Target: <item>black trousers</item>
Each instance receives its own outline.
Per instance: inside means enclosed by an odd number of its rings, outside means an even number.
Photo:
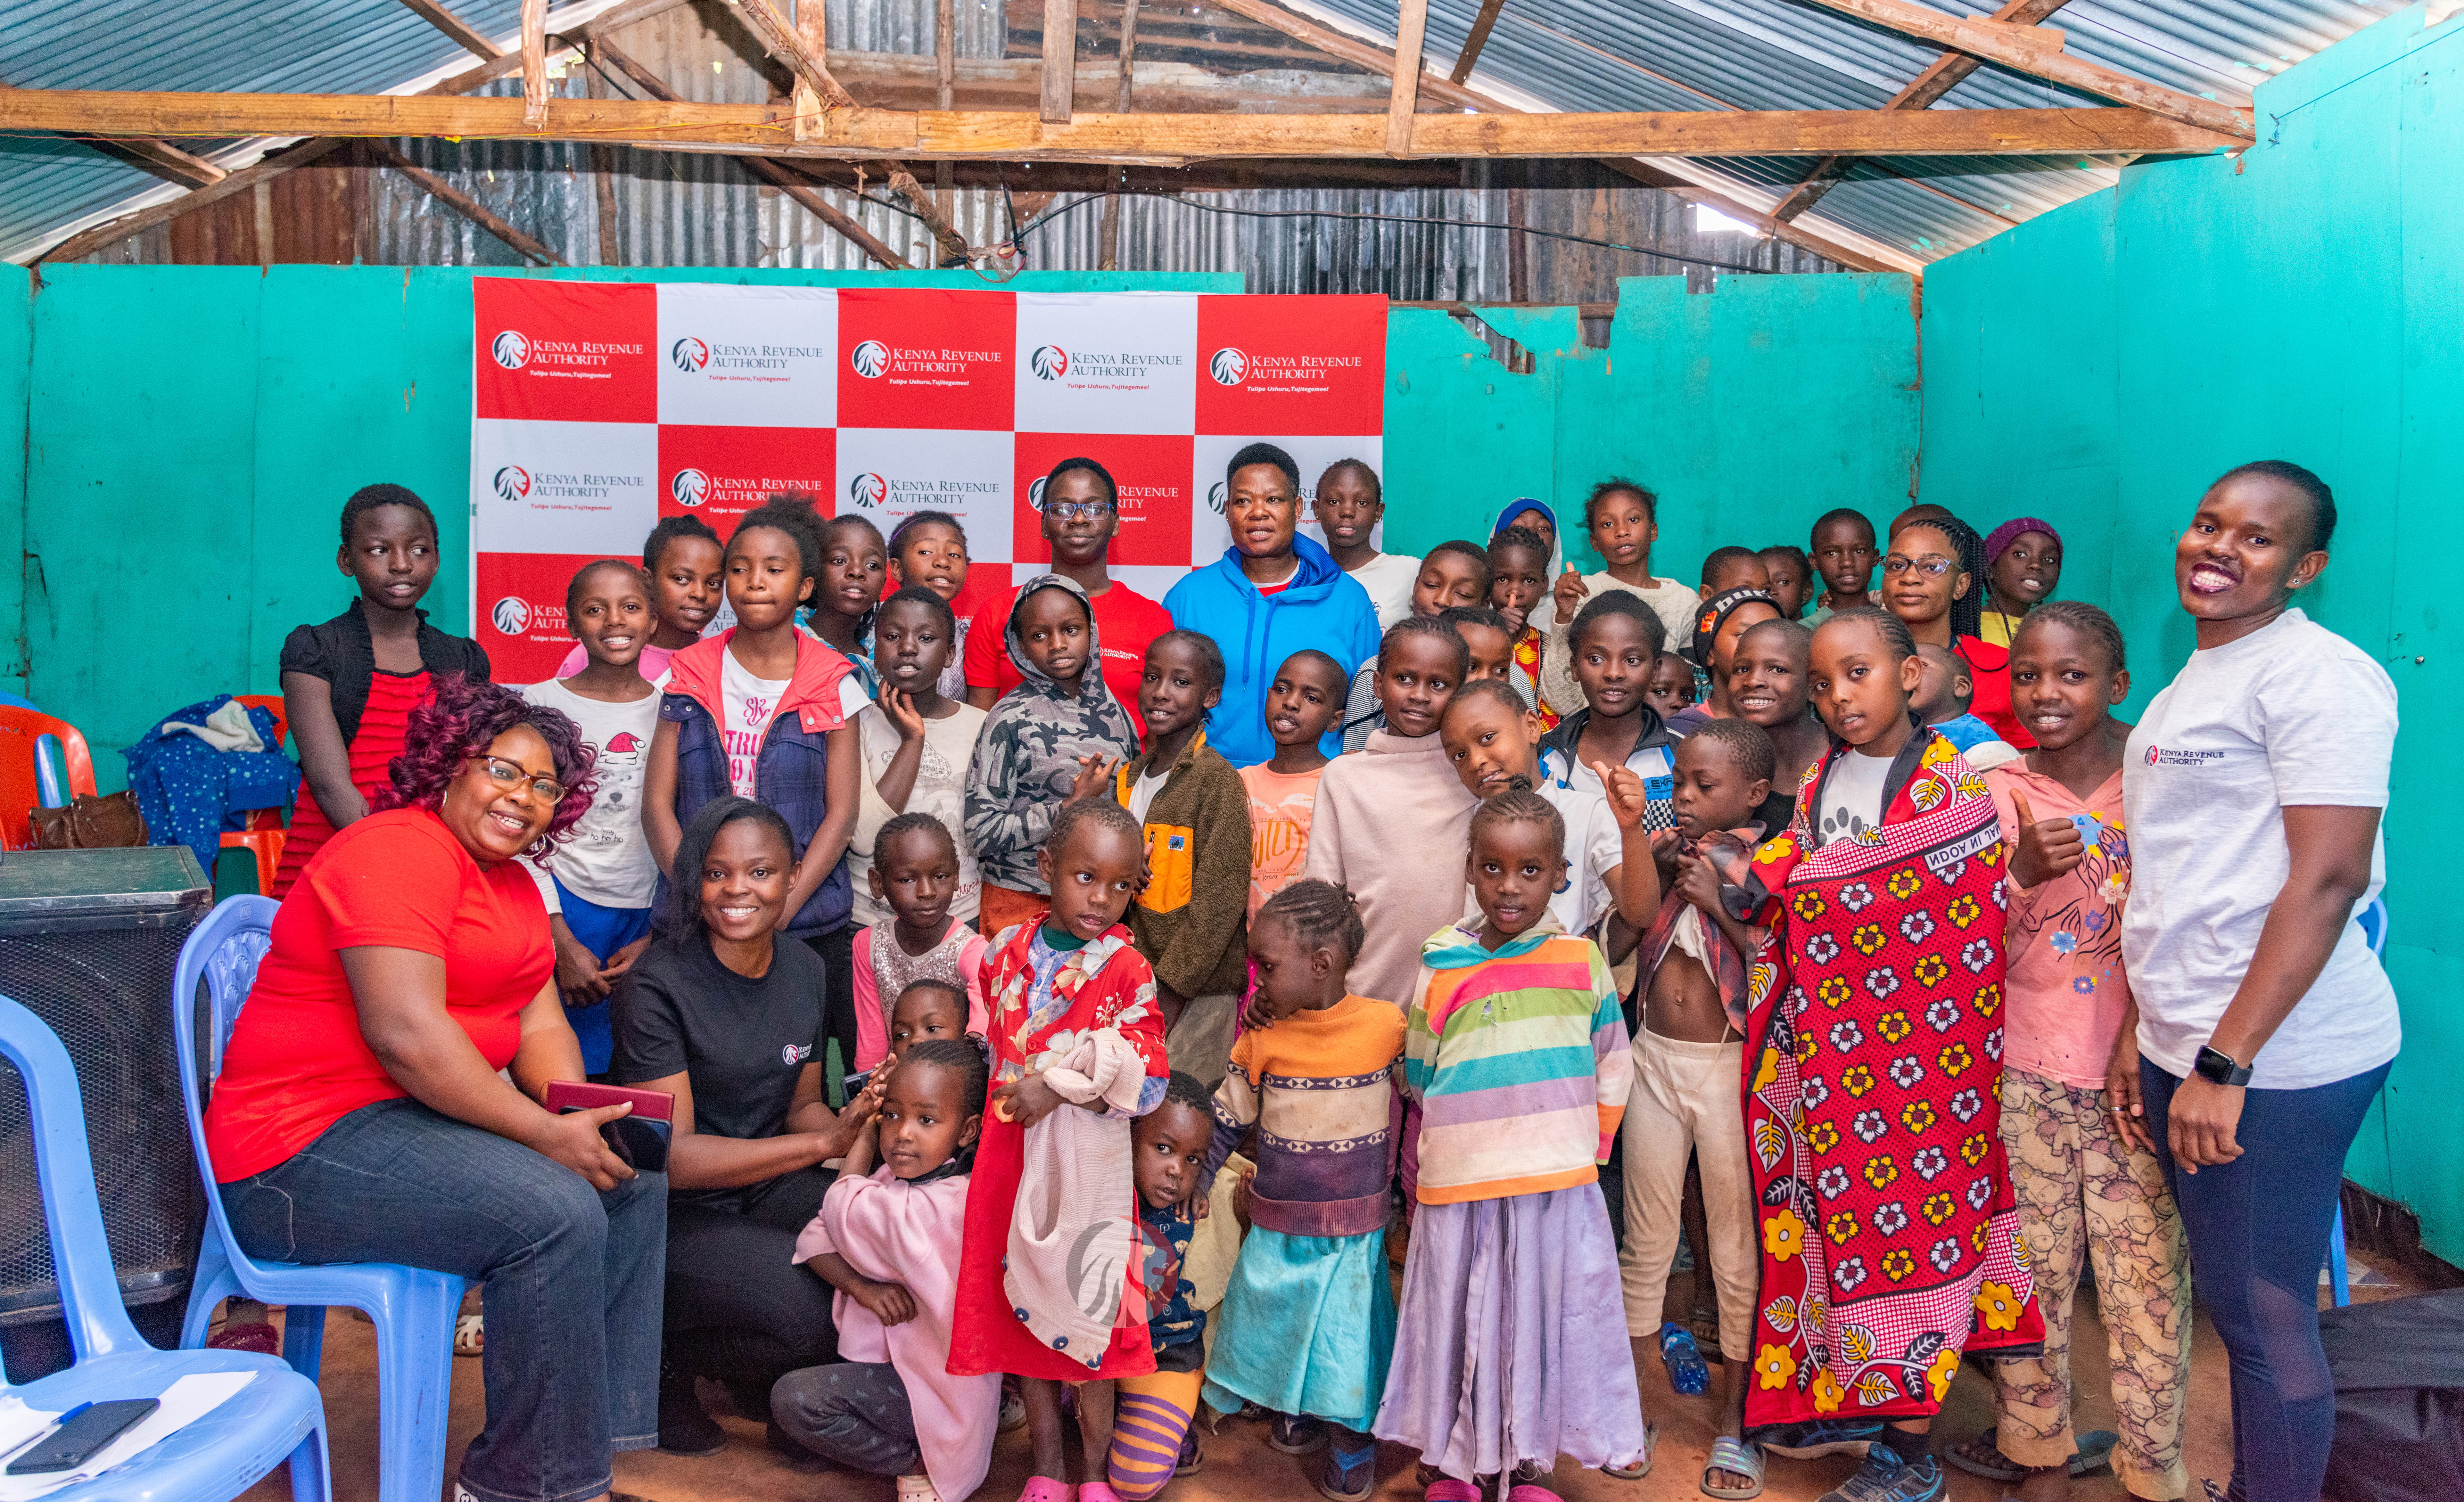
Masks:
[[[669,1208],[663,1357],[674,1371],[722,1381],[756,1412],[766,1412],[771,1385],[788,1372],[838,1359],[829,1286],[807,1268],[789,1264],[798,1234],[816,1213],[836,1172],[817,1166],[704,1199],[672,1197]]]

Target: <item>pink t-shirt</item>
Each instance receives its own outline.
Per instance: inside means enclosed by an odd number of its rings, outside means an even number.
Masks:
[[[1253,919],[1265,899],[1303,873],[1317,789],[1324,768],[1298,774],[1280,774],[1262,762],[1238,770],[1247,794],[1252,834],[1252,873],[1247,903],[1247,915]]]
[[[2001,819],[2005,844],[2015,850],[2019,828],[2013,793],[2022,791],[2037,820],[2069,818],[2079,828],[2088,849],[2079,866],[2035,889],[2010,888],[2006,935],[2007,994],[2004,1064],[2082,1089],[2101,1089],[2131,997],[2123,963],[2121,927],[2130,883],[2130,855],[2122,817],[2122,774],[2118,771],[2084,803],[2052,778],[2029,771],[2023,758],[1984,774]]]
[[[646,645],[642,650],[637,664],[637,672],[647,681],[655,682],[667,673],[670,660],[676,650]],[[588,656],[583,647],[577,643],[557,669],[555,676],[561,679],[576,675],[588,665]]]

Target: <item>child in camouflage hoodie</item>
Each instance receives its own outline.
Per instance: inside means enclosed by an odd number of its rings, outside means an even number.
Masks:
[[[1106,792],[1113,768],[1139,752],[1133,721],[1104,685],[1095,622],[1084,588],[1065,575],[1047,574],[1030,580],[1019,589],[1004,630],[1005,646],[1025,681],[997,701],[981,729],[967,778],[965,807],[966,837],[976,851],[983,880],[982,932],[991,937],[1048,907],[1048,889],[1036,872],[1036,856],[1061,806],[1071,799]]]

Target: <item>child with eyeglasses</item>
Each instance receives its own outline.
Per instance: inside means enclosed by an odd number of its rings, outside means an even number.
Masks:
[[[1038,506],[1043,557],[1032,543],[1023,544],[1016,561],[1022,573],[1039,573],[1048,558],[1049,571],[1072,579],[1089,598],[1101,649],[1102,680],[1134,726],[1146,648],[1175,625],[1160,604],[1111,577],[1110,550],[1120,526],[1117,486],[1108,470],[1094,458],[1066,457],[1047,474]],[[963,655],[967,703],[985,710],[1025,680],[1008,655],[1004,633],[1016,597],[1014,589],[984,599],[967,633]]]

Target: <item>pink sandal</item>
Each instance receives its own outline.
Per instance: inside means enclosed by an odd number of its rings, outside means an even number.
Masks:
[[[1442,1476],[1427,1485],[1422,1502],[1480,1502],[1480,1491],[1473,1484],[1455,1478]]]
[[[1060,1481],[1045,1477],[1037,1476],[1028,1478],[1018,1502],[1074,1502],[1074,1489]]]
[[[1512,1487],[1507,1494],[1507,1502],[1563,1502],[1558,1494],[1545,1487],[1534,1483],[1524,1483]]]

